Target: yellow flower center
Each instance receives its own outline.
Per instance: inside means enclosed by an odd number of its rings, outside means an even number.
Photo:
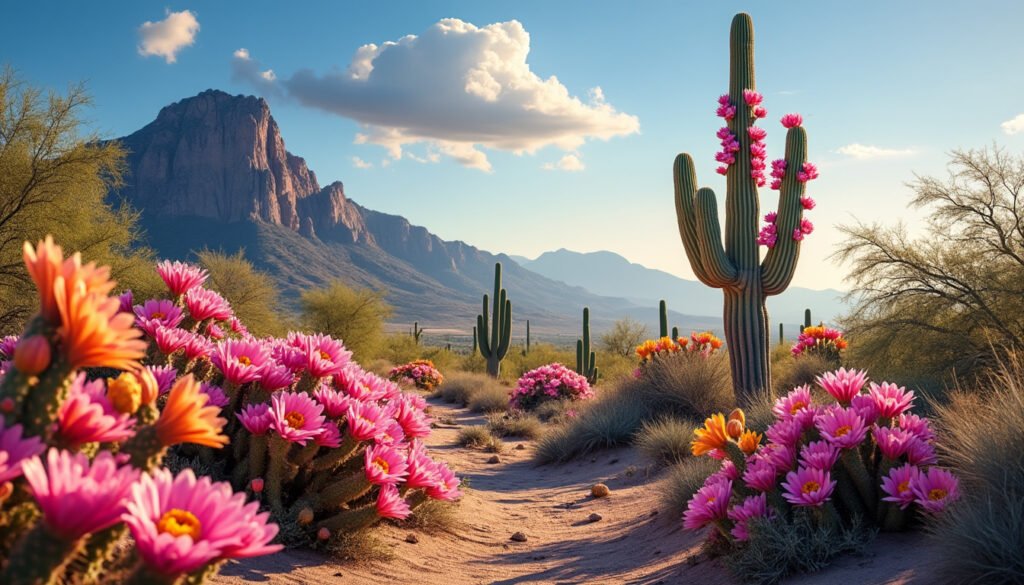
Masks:
[[[237,358],[238,362],[244,365],[248,366],[252,363],[250,358],[244,355],[242,355]]]
[[[948,493],[945,489],[938,488],[934,488],[929,491],[928,496],[929,500],[934,501],[942,500],[947,497]]]
[[[908,481],[904,481],[898,484],[897,489],[898,493],[902,494],[907,492],[908,490],[909,492],[909,479]]]
[[[116,378],[108,378],[107,383],[107,396],[115,410],[121,413],[128,414],[132,414],[136,412],[141,405],[142,389],[140,384],[135,376],[126,372],[120,375]]]
[[[801,401],[797,401],[792,404],[790,411],[790,414],[795,415],[799,411],[807,406],[806,402]]]
[[[389,465],[386,461],[379,457],[378,457],[373,460],[373,465],[380,469],[384,473],[388,473],[390,469]]]
[[[201,524],[197,517],[190,512],[175,508],[164,513],[161,517],[157,524],[158,533],[168,533],[175,537],[186,535],[190,536],[193,541],[197,541],[201,535]]]
[[[163,319],[166,317],[165,313],[157,311],[151,314],[151,319]]]
[[[843,425],[836,429],[833,435],[836,437],[841,437],[847,434],[852,430],[851,426],[847,425]]]
[[[325,360],[330,361],[331,359],[331,355],[326,352],[320,349],[319,353],[322,360]]]
[[[817,482],[812,480],[804,483],[801,488],[801,492],[804,494],[807,494],[818,491],[820,488],[820,484]]]
[[[286,413],[284,418],[288,425],[292,428],[298,429],[302,427],[305,421],[304,415],[299,412],[293,411]]]

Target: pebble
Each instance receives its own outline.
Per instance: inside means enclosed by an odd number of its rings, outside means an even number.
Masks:
[[[405,540],[408,543],[413,544],[417,544],[419,541],[418,537],[414,534],[410,533],[411,534],[408,534]]]
[[[595,498],[600,498],[607,497],[610,493],[610,489],[606,485],[602,483],[598,483],[593,486],[591,490],[591,495]]]
[[[524,445],[520,443],[515,446],[515,450],[525,450],[525,446]]]
[[[513,541],[518,542],[527,542],[527,536],[522,532],[516,532],[509,538]]]
[[[497,464],[501,462],[500,458],[496,455],[494,455],[488,459],[487,462],[489,464]]]
[[[589,515],[588,519],[591,523],[600,521],[604,518],[601,514],[597,513],[593,513]]]

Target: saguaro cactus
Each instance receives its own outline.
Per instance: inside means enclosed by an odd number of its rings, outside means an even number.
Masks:
[[[582,338],[577,340],[576,365],[576,372],[586,377],[590,384],[596,383],[599,376],[599,371],[596,365],[596,353],[591,351],[589,315],[589,308],[583,308],[583,334]]]
[[[659,304],[659,338],[663,338],[668,336],[669,332],[667,310],[666,300],[661,300]]]
[[[486,292],[483,297],[483,311],[477,318],[478,343],[480,352],[487,362],[487,373],[493,377],[497,377],[500,372],[500,363],[507,353],[511,336],[511,318],[512,308],[505,289],[501,287],[501,262],[495,264],[494,287],[493,291],[494,299],[490,322],[488,318],[490,300]]]
[[[413,327],[410,331],[410,335],[413,337],[415,345],[419,345],[420,340],[424,330],[418,327],[418,322],[414,322]]]
[[[807,308],[804,313],[804,323],[801,329],[801,334],[805,328],[812,327],[812,320],[811,309]]]
[[[784,327],[783,323],[780,322],[778,325],[779,329],[779,345],[782,345],[784,342]]]
[[[523,355],[528,355],[531,347],[531,341],[530,322],[528,319],[526,322],[526,336],[525,349]]]
[[[472,353],[475,354],[478,349],[478,335],[477,328],[475,325],[473,328]]]
[[[780,189],[778,212],[765,218],[772,223],[769,239],[759,235],[760,214],[758,184],[764,184],[764,130],[753,126],[757,119],[766,115],[756,91],[753,57],[753,25],[749,15],[740,13],[732,21],[730,39],[730,78],[728,95],[720,97],[720,114],[729,125],[718,132],[725,149],[720,155],[727,181],[724,248],[715,194],[711,188],[698,188],[693,161],[689,154],[678,154],[674,166],[675,199],[679,231],[687,257],[697,277],[706,285],[722,289],[724,294],[724,328],[729,350],[734,389],[740,398],[770,388],[769,327],[765,301],[767,296],[780,294],[788,287],[796,267],[803,235],[810,232],[811,225],[803,220],[803,209],[813,207],[813,201],[803,198],[805,182],[817,176],[813,165],[806,164],[807,138],[798,115],[788,115],[782,119],[788,129],[784,163],[773,164],[773,176],[779,179],[773,186]],[[759,247],[762,243],[770,247],[761,260]]]

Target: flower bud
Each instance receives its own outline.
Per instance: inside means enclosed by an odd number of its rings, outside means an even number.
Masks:
[[[250,487],[253,493],[258,494],[263,492],[264,486],[264,479],[258,477],[251,480]]]
[[[307,525],[311,524],[314,518],[314,512],[310,507],[306,507],[301,509],[298,515],[297,521],[299,525]]]
[[[13,363],[15,368],[24,375],[34,376],[40,374],[51,364],[51,350],[49,342],[44,336],[36,334],[19,340],[14,350]]]
[[[156,399],[159,393],[159,385],[152,371],[147,368],[141,368],[135,375],[139,383],[141,391],[141,404],[144,405],[152,404]]]
[[[727,434],[734,439],[739,439],[743,432],[743,426],[740,421],[733,419],[735,420],[729,420],[726,427]]]
[[[107,397],[116,411],[125,414],[133,414],[138,410],[142,403],[142,389],[138,379],[132,372],[123,372],[116,378],[107,378]]]
[[[742,409],[736,408],[728,415],[728,420],[738,420],[741,425],[745,427],[745,415]]]
[[[331,537],[331,533],[329,529],[325,528],[320,528],[317,534],[318,539],[325,541]]]

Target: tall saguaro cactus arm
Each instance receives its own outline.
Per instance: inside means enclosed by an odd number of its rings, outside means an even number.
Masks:
[[[490,297],[485,293],[483,297],[482,312],[477,317],[477,329],[479,340],[478,344],[481,354],[487,362],[488,373],[495,378],[500,372],[500,363],[507,353],[511,337],[511,302],[507,298],[506,290],[501,287],[501,263],[496,263],[495,267],[494,290],[494,302],[492,307]],[[492,313],[488,319],[488,312]]]
[[[807,160],[807,139],[799,114],[786,114],[781,122],[788,130],[784,158],[771,163],[772,189],[780,190],[777,211],[765,216],[766,226],[759,230],[761,218],[758,188],[765,185],[766,131],[755,124],[767,114],[755,84],[753,26],[748,14],[739,14],[733,19],[730,34],[730,69],[729,92],[719,98],[718,115],[726,120],[726,125],[717,132],[723,148],[715,157],[721,164],[717,171],[726,176],[725,226],[724,235],[719,221],[716,196],[711,189],[698,187],[693,159],[686,152],[676,157],[673,170],[678,228],[686,255],[697,278],[706,285],[724,290],[724,323],[735,390],[740,396],[770,388],[769,331],[765,298],[785,291],[794,276],[802,238],[811,232],[812,226],[803,217],[803,210],[813,208],[815,202],[804,196],[805,183],[817,176],[817,171]],[[762,245],[770,248],[762,261],[760,250]]]

